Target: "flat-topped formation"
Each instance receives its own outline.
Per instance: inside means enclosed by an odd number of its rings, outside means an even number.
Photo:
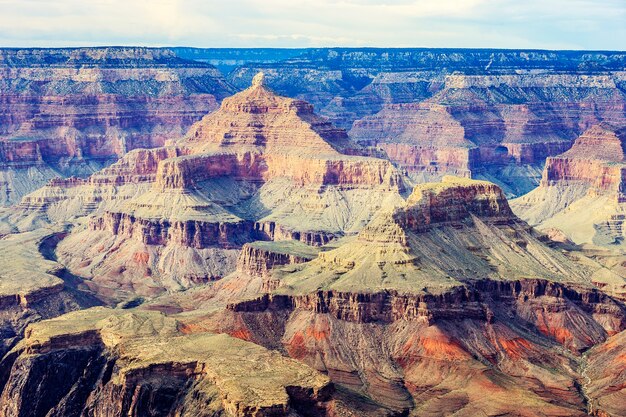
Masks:
[[[626,128],[619,128],[608,123],[604,123],[592,126],[588,129],[579,137],[575,141],[571,149],[558,156],[558,158],[577,159],[591,159],[599,161],[614,162],[626,162]]]
[[[544,229],[556,228],[561,230],[569,238],[578,244],[591,244],[605,246],[620,246],[624,240],[622,224],[625,218],[626,186],[626,130],[606,122],[591,127],[578,138],[571,149],[560,155],[547,158],[540,186],[526,195],[513,201],[512,205],[517,214],[532,225]]]
[[[7,378],[2,381],[2,402],[20,408],[31,398],[29,406],[34,413],[44,414],[54,407],[59,416],[82,409],[87,415],[103,408],[118,415],[176,414],[185,415],[205,415],[227,413],[234,416],[270,415],[290,415],[300,408],[319,408],[320,415],[325,415],[332,390],[328,378],[305,365],[257,345],[224,335],[207,334],[185,335],[178,330],[178,322],[159,313],[97,308],[68,314],[56,319],[33,324],[26,330],[26,336],[0,364],[0,368],[8,371]],[[96,392],[91,392],[94,385],[101,387]],[[28,376],[38,374],[37,382]]]
[[[619,192],[623,179],[626,175],[623,171],[626,169],[625,151],[626,147],[626,129],[621,129],[606,123],[599,125],[595,125],[584,132],[575,142],[572,148],[560,155],[547,159],[541,185],[548,186],[560,182],[565,183],[570,182],[587,184],[600,193],[608,191]]]
[[[58,263],[45,259],[39,251],[39,246],[44,238],[53,232],[49,230],[41,229],[37,231],[23,234],[8,235],[0,239],[0,279],[0,296],[3,300],[13,297],[16,302],[25,306],[29,303],[51,294],[60,292],[64,286],[63,281],[53,274],[62,267]],[[2,305],[7,305],[5,300]]]
[[[585,271],[561,254],[545,246],[527,225],[513,215],[501,190],[491,183],[460,178],[445,177],[442,183],[418,184],[404,206],[380,213],[357,235],[336,249],[320,253],[314,261],[276,273],[282,284],[278,289],[279,293],[308,293],[318,290],[372,292],[386,290],[394,290],[413,293],[421,291],[436,293],[477,280],[511,280],[533,278],[567,282],[588,283]]]
[[[259,280],[248,280],[246,290],[235,290],[242,275],[212,287],[217,294],[209,294],[218,303],[229,302],[226,312],[203,315],[202,309],[185,315],[192,328],[210,328],[274,348],[284,349],[289,355],[327,373],[337,385],[361,393],[397,412],[440,415],[443,403],[448,411],[462,415],[489,414],[514,414],[520,406],[532,414],[585,416],[585,404],[577,384],[579,376],[571,367],[572,356],[626,328],[626,310],[622,304],[592,285],[592,274],[603,267],[592,261],[573,257],[546,244],[546,239],[512,214],[501,189],[492,183],[445,176],[441,183],[418,184],[404,205],[380,212],[357,236],[340,239],[330,248],[323,248],[313,261],[276,268],[265,273],[265,285],[259,285]],[[198,303],[203,299],[199,294],[190,298]]]

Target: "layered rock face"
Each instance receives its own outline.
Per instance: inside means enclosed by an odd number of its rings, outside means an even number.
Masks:
[[[494,176],[505,183],[508,193],[516,194],[521,191],[529,191],[531,183],[516,185],[515,181],[506,182],[504,167],[540,167],[547,157],[557,155],[567,150],[574,139],[592,124],[604,121],[620,124],[625,124],[624,97],[617,85],[623,81],[623,73],[610,76],[544,75],[468,75],[446,75],[443,89],[421,103],[413,105],[388,105],[377,114],[355,122],[350,133],[356,140],[391,149],[390,157],[411,171],[466,173],[473,176]]]
[[[2,392],[0,399],[3,416],[29,415],[74,416],[82,415],[105,416],[135,416],[158,415],[203,416],[226,415],[245,417],[270,415],[283,416],[330,415],[332,388],[327,377],[302,364],[256,345],[223,335],[184,335],[179,332],[177,321],[157,313],[131,312],[122,310],[92,309],[66,315],[60,318],[32,325],[28,328],[26,336],[0,363]]]
[[[71,234],[59,247],[59,254],[76,274],[97,279],[94,289],[111,297],[132,290],[143,295],[153,295],[164,289],[185,288],[225,276],[235,269],[237,253],[244,243],[256,240],[293,240],[319,246],[339,236],[360,230],[380,207],[402,201],[403,178],[388,160],[364,156],[368,151],[352,144],[345,131],[336,128],[313,113],[312,106],[301,101],[278,96],[266,87],[262,73],[249,89],[224,100],[221,108],[194,124],[184,137],[162,148],[131,151],[116,163],[84,180],[73,179],[55,182],[23,199],[19,214],[7,217],[15,224],[28,226],[46,221],[67,221],[91,213],[95,214],[84,229]]]
[[[86,283],[100,295],[112,295],[116,288],[147,298],[141,308],[132,307],[143,300],[133,300],[115,309],[89,309],[31,325],[0,362],[0,407],[5,415],[22,415],[27,405],[34,415],[168,415],[305,416],[490,415],[509,414],[558,416],[613,415],[621,414],[618,340],[626,329],[626,305],[606,292],[612,287],[595,288],[591,279],[607,269],[580,254],[547,247],[545,237],[514,216],[500,187],[484,181],[447,177],[442,182],[417,185],[406,201],[380,211],[357,235],[333,240],[330,245],[315,247],[294,240],[245,243],[236,262],[236,270],[224,278],[188,290],[160,295],[158,288],[175,288],[174,273],[121,279],[99,273]],[[56,253],[69,263],[84,250],[77,242],[100,253],[92,262],[114,269],[121,257],[130,256],[136,264],[152,267],[153,258],[183,260],[182,244],[144,245],[137,236],[109,233],[110,226],[65,237]],[[198,194],[163,191],[156,187],[131,203],[145,206],[142,219],[150,219],[160,197],[170,199],[173,208],[199,207]],[[169,221],[192,212],[167,213]],[[222,178],[224,189],[233,190],[232,183]],[[202,181],[196,191],[208,190]],[[213,202],[221,195],[213,188]],[[94,223],[107,217],[95,216]]]
[[[625,154],[626,140],[626,129],[619,129],[610,125],[596,125],[585,131],[575,142],[573,147],[566,152],[556,157],[548,158],[541,185],[549,186],[558,182],[583,182],[594,188],[599,193],[610,190],[618,193],[623,187],[621,182],[623,176],[622,172],[623,168],[622,163],[626,162]]]
[[[334,123],[348,129],[354,121],[378,112],[387,104],[418,102],[430,97],[443,88],[445,76],[453,73],[482,76],[504,74],[527,73],[531,78],[542,72],[560,74],[567,73],[604,74],[623,71],[626,58],[623,52],[605,52],[525,51],[501,50],[378,48],[322,48],[299,51],[295,50],[286,51],[291,54],[300,52],[295,56],[279,56],[276,51],[236,50],[242,65],[228,74],[228,80],[237,87],[245,88],[258,71],[264,71],[268,77],[268,85],[280,93],[305,99],[313,104],[317,110],[330,117]],[[188,51],[179,52],[181,57],[224,63],[225,51],[205,50],[199,49],[193,54]],[[534,94],[538,99],[543,93],[538,89]]]
[[[623,255],[602,249],[581,250],[575,233],[591,230],[592,243],[613,249],[623,230],[619,211],[624,159],[623,132],[616,124],[623,109],[604,107],[622,87],[614,70],[623,64],[623,54],[472,51],[377,51],[308,51],[296,61],[283,79],[303,89],[294,96],[319,91],[312,104],[274,94],[260,74],[246,90],[222,101],[222,107],[198,120],[186,134],[151,149],[131,149],[116,162],[88,177],[58,178],[23,198],[20,205],[0,212],[0,416],[221,416],[350,417],[519,415],[524,416],[618,416],[624,414],[624,335],[626,331],[626,263]],[[528,206],[562,210],[564,217],[576,212],[609,220],[589,222],[573,217],[570,229],[547,228],[545,235],[518,218],[504,196],[512,190],[467,177],[505,172],[511,176],[536,175],[539,159],[560,153],[548,161],[540,190],[550,190]],[[326,99],[323,111],[341,121],[362,119],[363,144],[383,149],[364,148],[312,110]],[[404,170],[415,180],[457,173],[406,191]],[[274,51],[278,58],[268,58],[269,79],[280,79],[272,62],[285,57]],[[523,61],[537,73],[510,71]],[[388,159],[371,157],[385,152],[402,167],[397,171]],[[385,140],[365,135],[379,129],[384,124]],[[569,151],[559,146],[572,144],[577,129],[586,129]]]
[[[381,406],[410,415],[448,415],[507,414],[536,415],[587,415],[587,400],[593,394],[580,384],[586,375],[579,373],[578,364],[591,359],[579,353],[626,329],[626,310],[623,303],[593,287],[589,278],[594,267],[581,264],[542,243],[539,236],[513,215],[500,188],[485,182],[446,178],[443,183],[418,185],[404,206],[379,214],[357,237],[338,243],[338,248],[320,252],[314,261],[271,271],[276,289],[262,296],[244,301],[231,300],[224,313],[204,321],[204,326],[270,347],[284,349],[291,356],[327,373],[335,383],[350,391],[364,393]]]
[[[624,129],[607,123],[603,123],[590,128],[576,140],[572,148],[559,156],[548,158],[544,170],[540,187],[525,196],[514,201],[513,207],[519,215],[530,223],[544,229],[554,228],[559,229],[574,242],[580,244],[593,244],[603,246],[620,246],[623,241],[622,225],[624,217],[624,180],[626,176],[626,161],[624,154],[626,139]]]
[[[237,86],[245,85],[259,67],[264,69],[273,88],[310,101],[321,113],[349,131],[350,136],[361,143],[380,146],[396,162],[420,180],[452,174],[495,180],[512,196],[524,194],[539,184],[544,158],[560,154],[572,146],[572,141],[592,125],[603,121],[621,124],[626,123],[624,85],[624,55],[620,53],[577,53],[526,51],[379,49],[322,49],[303,52],[300,56],[272,63],[246,64],[229,75],[230,81]]]
[[[132,149],[162,146],[166,140],[183,135],[190,125],[206,113],[217,108],[219,101],[232,92],[231,88],[212,65],[180,59],[169,50],[142,48],[80,48],[76,49],[0,49],[0,72],[2,76],[0,102],[0,183],[3,187],[0,193],[0,203],[5,205],[17,202],[24,195],[45,184],[48,179],[58,176],[88,175],[109,164]]]

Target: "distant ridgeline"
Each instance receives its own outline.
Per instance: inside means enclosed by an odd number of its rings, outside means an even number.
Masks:
[[[626,125],[626,52],[477,49],[381,48],[255,49],[208,49],[174,48],[179,57],[204,61],[216,65],[236,89],[246,88],[259,69],[265,72],[268,86],[281,94],[306,100],[321,114],[348,131],[350,138],[361,144],[382,148],[391,159],[419,181],[434,179],[450,174],[486,179],[499,183],[509,197],[524,194],[538,185],[546,158],[560,154],[570,148],[576,138],[593,125],[608,122],[617,126]]]
[[[282,95],[311,102],[316,112],[347,131],[350,138],[362,145],[375,147],[417,181],[437,179],[448,173],[498,182],[508,197],[522,195],[538,185],[546,158],[566,152],[581,134],[594,125],[606,122],[616,126],[626,125],[626,53],[605,51],[543,51],[539,50],[344,48],[290,49],[97,47],[93,48],[28,49],[0,48],[0,205],[11,205],[55,177],[85,176],[109,164],[132,149],[157,147],[184,135],[190,126],[205,114],[216,109],[224,98],[248,87],[254,74],[264,70],[268,87]]]
[[[285,66],[302,66],[307,65],[312,68],[322,68],[343,69],[357,65],[374,70],[436,70],[461,71],[475,73],[497,73],[501,71],[541,69],[542,70],[587,72],[622,71],[626,68],[626,51],[559,51],[537,50],[487,49],[419,48],[233,48],[199,48],[177,47],[172,49],[180,58],[208,62],[220,69],[232,69],[248,63],[280,63]]]

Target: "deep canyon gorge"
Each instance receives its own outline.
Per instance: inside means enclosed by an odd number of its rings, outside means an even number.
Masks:
[[[400,48],[211,49],[190,48],[101,47],[95,48],[0,48],[0,417],[107,416],[376,417],[389,416],[626,416],[626,52]]]

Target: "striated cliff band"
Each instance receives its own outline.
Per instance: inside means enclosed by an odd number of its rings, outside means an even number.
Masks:
[[[295,240],[317,247],[341,236],[358,232],[380,207],[401,203],[405,189],[403,178],[388,160],[365,156],[369,151],[350,142],[346,133],[316,115],[306,102],[278,96],[266,87],[261,72],[248,89],[224,100],[220,108],[193,125],[184,137],[170,142],[166,147],[131,151],[116,163],[86,179],[53,180],[45,187],[24,197],[19,206],[7,212],[5,219],[13,227],[27,229],[41,225],[72,222],[85,215],[92,215],[59,244],[57,254],[74,274],[94,278],[88,283],[108,297],[128,292],[151,296],[166,289],[181,289],[222,277],[234,270],[238,251],[244,243],[256,240]]]
[[[501,190],[491,183],[446,177],[443,183],[418,185],[404,205],[382,211],[358,235],[340,239],[313,252],[300,243],[260,242],[244,246],[236,271],[218,282],[181,293],[157,297],[142,308],[176,313],[188,333],[219,332],[275,349],[328,375],[339,391],[351,397],[361,397],[367,406],[355,415],[521,415],[525,416],[622,415],[625,391],[624,380],[609,377],[623,374],[623,365],[611,363],[616,357],[606,353],[626,328],[626,308],[623,301],[597,288],[591,277],[608,269],[578,253],[550,247],[546,238],[513,215]],[[624,285],[624,278],[613,276],[612,286]]]
[[[382,147],[391,159],[420,180],[451,174],[484,178],[498,182],[508,195],[522,195],[538,185],[545,157],[559,154],[568,149],[576,137],[593,124],[604,121],[625,124],[625,54],[618,52],[588,52],[422,49],[360,49],[338,48],[307,50],[292,58],[262,63],[247,62],[229,74],[228,79],[236,86],[243,86],[259,68],[266,72],[270,86],[280,92],[309,100],[320,113],[346,129],[354,141]],[[205,56],[221,57],[209,50]],[[194,56],[186,51],[178,51],[183,56]]]
[[[540,186],[523,197],[514,200],[513,206],[517,213],[531,224],[543,229],[559,229],[575,243],[617,248],[623,244],[624,238],[622,227],[626,198],[624,194],[626,175],[626,130],[622,127],[604,123],[590,127],[576,140],[572,148],[560,155],[547,159]]]
[[[397,163],[419,180],[451,174],[484,178],[498,182],[509,196],[520,195],[538,185],[544,158],[564,152],[585,129],[598,122],[624,123],[624,82],[625,55],[621,52],[442,49],[349,48],[285,50],[275,49],[105,48],[29,49],[0,49],[0,70],[2,74],[2,122],[0,126],[0,205],[12,204],[53,177],[87,176],[114,161],[130,149],[156,147],[185,133],[189,126],[238,89],[245,89],[259,69],[266,73],[269,86],[281,94],[305,100],[334,124],[349,131],[351,138],[362,143],[379,146]]]
[[[51,49],[0,49],[0,205],[6,205],[18,202],[22,196],[44,185],[49,179],[59,176],[86,176],[113,162],[129,150],[162,146],[165,140],[180,136],[205,113],[217,108],[219,101],[232,93],[232,89],[219,72],[211,65],[182,59],[166,49],[108,47],[103,48]]]
[[[15,71],[1,81],[38,103],[31,113],[1,112],[7,132],[1,162],[11,174],[8,201],[24,193],[18,204],[0,209],[0,415],[22,417],[66,416],[401,417],[444,416],[626,416],[626,256],[623,252],[624,164],[624,53],[601,52],[391,49],[223,50],[124,48],[80,48],[52,50],[2,50],[0,65]],[[506,197],[527,191],[537,183],[537,189],[509,203]],[[36,171],[46,186],[31,183]],[[14,107],[19,94],[2,100]]]

